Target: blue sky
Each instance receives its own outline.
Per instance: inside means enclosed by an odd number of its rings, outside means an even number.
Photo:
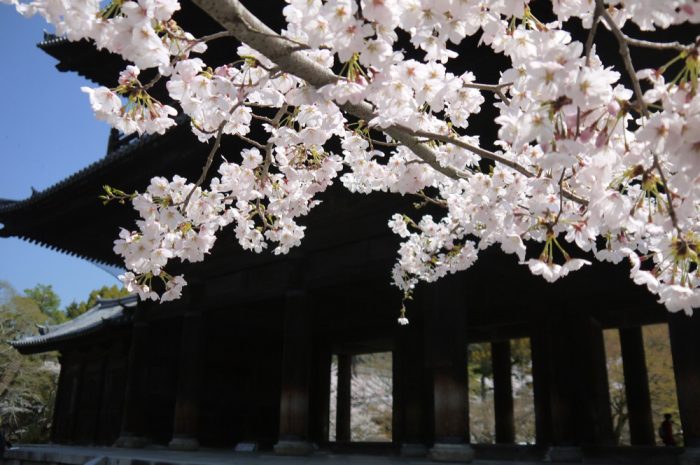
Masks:
[[[42,38],[43,30],[51,28],[39,18],[25,19],[8,6],[0,3],[0,52],[3,62],[0,66],[0,86],[3,102],[0,114],[0,199],[23,199],[30,195],[32,188],[43,190],[103,156],[105,152],[109,130],[107,125],[94,119],[87,96],[79,90],[82,85],[94,85],[74,73],[61,73],[55,69],[56,61],[35,46]],[[14,239],[0,238],[0,280],[9,281],[19,292],[38,283],[51,284],[60,297],[63,305],[76,301],[84,300],[92,289],[119,283],[114,277],[90,263]]]

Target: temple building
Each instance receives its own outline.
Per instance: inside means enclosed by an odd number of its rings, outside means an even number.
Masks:
[[[471,269],[418,288],[408,308],[409,326],[396,324],[401,295],[389,282],[399,240],[386,225],[392,213],[413,211],[413,199],[387,194],[361,196],[334,185],[305,221],[307,236],[300,247],[283,256],[242,251],[231,230],[221,234],[211,255],[204,262],[181,267],[189,283],[181,300],[162,304],[138,301],[133,297],[103,301],[82,316],[13,343],[22,354],[59,351],[61,367],[51,441],[59,444],[139,447],[156,444],[178,449],[253,447],[282,454],[307,454],[317,450],[430,457],[435,460],[468,461],[473,457],[523,460],[595,461],[607,456],[672,464],[691,459],[700,442],[700,317],[668,313],[645,289],[630,282],[627,266],[598,263],[550,285],[498,250],[487,249]],[[105,183],[127,192],[143,189],[154,175],[197,177],[209,148],[198,142],[183,119],[163,136],[123,137],[113,132],[105,157],[46,190],[20,201],[0,200],[0,237],[16,237],[100,264],[121,266],[112,248],[119,226],[133,225],[134,211],[127,206],[101,204],[98,198]],[[381,352],[392,353],[392,441],[384,443],[352,442],[350,435],[350,356]],[[685,449],[654,447],[657,429],[653,422],[642,332],[643,325],[668,324]],[[496,445],[470,445],[467,349],[471,343],[491,344],[494,382]],[[536,444],[516,445],[511,376],[511,340],[527,338],[531,344]],[[78,72],[99,84],[112,86],[122,65],[118,57],[50,36],[39,46],[58,60],[58,70]],[[603,330],[620,331],[632,447],[614,446]],[[331,359],[338,360],[336,434],[329,440]],[[213,30],[210,18],[186,3],[187,29]],[[243,147],[237,140],[225,141],[221,153],[235,153]],[[212,47],[212,54],[228,52]]]

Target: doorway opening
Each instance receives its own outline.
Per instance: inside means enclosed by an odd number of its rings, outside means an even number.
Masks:
[[[361,354],[340,353],[332,355],[331,368],[329,418],[329,440],[333,442],[392,442],[393,397],[392,352],[374,352]]]

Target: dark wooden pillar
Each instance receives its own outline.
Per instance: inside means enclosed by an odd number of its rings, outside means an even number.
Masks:
[[[700,446],[700,315],[697,311],[691,318],[682,313],[669,314],[669,330],[680,417],[685,448],[694,449],[693,454],[697,460],[693,460],[692,463],[700,463],[697,451]]]
[[[71,395],[71,408],[69,412],[69,418],[70,444],[81,444],[80,431],[81,411],[83,396],[85,389],[85,381],[84,377],[87,363],[85,349],[79,349],[76,353],[76,362],[77,364],[76,377],[72,386]]]
[[[52,427],[55,442],[61,444],[69,444],[73,442],[73,428],[77,415],[77,407],[82,367],[81,369],[80,354],[74,350],[68,350],[61,353],[61,364],[60,383],[56,398],[56,404],[54,414],[54,419],[55,423]]]
[[[655,445],[655,430],[653,421],[646,363],[642,332],[642,328],[638,327],[620,328],[619,333],[623,363],[624,380],[631,440],[631,445]]]
[[[582,367],[578,366],[573,358],[574,354],[572,345],[574,342],[571,338],[572,328],[564,322],[560,321],[553,328],[554,333],[552,339],[550,348],[551,352],[551,367],[550,390],[552,433],[552,446],[579,446],[576,433],[577,419],[575,414],[574,379],[577,378]]]
[[[169,444],[169,448],[179,450],[195,450],[199,448],[198,435],[199,409],[199,397],[201,373],[201,359],[202,307],[203,289],[199,288],[194,291],[193,298],[183,316],[182,328],[178,362],[177,390],[173,424],[173,436]]]
[[[336,409],[336,441],[340,442],[344,441],[347,442],[351,441],[351,389],[352,367],[352,355],[348,354],[338,354],[337,390]]]
[[[582,457],[580,445],[612,445],[612,425],[604,344],[601,326],[592,318],[584,314],[570,311],[557,310],[542,325],[533,341],[532,349],[535,384],[536,412],[538,419],[538,440],[549,440],[550,448],[547,456],[553,461],[580,461]],[[549,418],[541,418],[549,412]]]
[[[536,444],[540,446],[548,446],[553,443],[552,422],[551,399],[552,370],[551,369],[551,334],[547,325],[544,321],[541,326],[536,327],[533,335],[530,339],[531,352],[533,376],[533,387],[534,403]]]
[[[567,343],[573,350],[572,359],[575,363],[567,362],[574,368],[579,367],[576,371],[577,376],[572,378],[576,416],[577,436],[579,444],[614,445],[606,355],[602,328],[598,321],[586,315],[576,315],[571,319],[572,338]]]
[[[98,379],[95,403],[96,413],[93,431],[92,432],[92,440],[91,444],[95,445],[100,444],[102,418],[106,413],[103,408],[103,400],[107,375],[108,355],[107,346],[103,346],[99,358]]]
[[[494,388],[494,399],[496,443],[515,443],[515,432],[513,406],[513,398],[511,374],[511,355],[510,340],[491,342],[491,348]]]
[[[78,432],[81,396],[83,389],[83,374],[85,371],[85,354],[77,349],[72,355],[71,359],[74,366],[72,373],[70,385],[70,392],[66,422],[67,439],[69,444],[79,444]]]
[[[326,444],[329,439],[330,399],[330,392],[331,366],[332,356],[330,346],[327,341],[317,341],[314,345],[314,354],[312,372],[312,381],[310,393],[311,406],[310,431],[310,436],[309,440],[318,444]]]
[[[429,315],[427,333],[433,379],[433,406],[434,444],[429,454],[431,459],[441,461],[472,461],[473,451],[469,444],[469,420],[466,321],[466,286],[463,280],[463,275],[451,275],[429,285],[426,290],[424,304]]]
[[[274,449],[276,453],[286,455],[304,455],[313,451],[314,447],[309,438],[310,379],[312,352],[312,308],[309,297],[304,291],[291,291],[286,295],[281,390],[279,440]]]
[[[393,359],[394,397],[394,424],[392,435],[395,442],[400,445],[401,456],[423,456],[427,453],[429,416],[428,411],[428,402],[432,403],[432,398],[429,394],[428,389],[432,392],[432,381],[426,374],[425,339],[425,328],[424,319],[419,307],[410,311],[410,324],[403,326],[396,325],[396,342]]]
[[[116,441],[115,446],[129,448],[143,447],[151,441],[146,436],[146,421],[148,413],[148,406],[145,397],[145,390],[147,375],[147,361],[149,337],[148,325],[143,316],[145,309],[139,305],[132,328],[127,377],[124,398],[124,404],[120,437]]]
[[[540,344],[536,344],[537,349],[547,351],[546,359],[539,362],[547,364],[547,376],[541,381],[549,384],[545,389],[548,395],[549,404],[548,408],[549,414],[548,424],[550,437],[547,459],[553,462],[575,462],[583,460],[578,433],[581,429],[577,423],[585,420],[577,418],[578,408],[577,389],[575,385],[581,380],[580,371],[584,368],[579,365],[580,361],[575,358],[577,354],[573,346],[576,342],[572,338],[574,332],[575,322],[564,317],[560,312],[547,322],[546,329],[547,334],[542,334]],[[541,352],[536,358],[542,357]],[[535,357],[535,349],[532,356]]]

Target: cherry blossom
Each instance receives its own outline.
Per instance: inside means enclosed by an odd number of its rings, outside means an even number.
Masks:
[[[551,0],[552,22],[546,24],[534,15],[527,0],[289,0],[283,11],[287,24],[280,36],[257,40],[256,31],[235,29],[197,38],[177,26],[177,0],[115,1],[102,8],[99,1],[3,0],[25,15],[40,14],[71,40],[88,39],[132,63],[120,74],[117,88],[83,88],[97,117],[125,133],[163,133],[175,124],[174,115],[185,113],[198,140],[213,144],[200,180],[154,178],[142,193],[127,194],[109,187],[103,199],[130,202],[141,217],[134,227],[122,230],[113,248],[129,270],[121,277],[127,288],[148,299],[178,299],[186,280],[166,272],[172,260],[199,262],[211,251],[220,230],[231,227],[242,249],[283,254],[302,243],[306,231],[302,218],[322,201],[322,193],[336,180],[353,193],[387,192],[414,197],[418,207],[432,206],[431,212],[398,212],[388,219],[388,227],[402,239],[392,277],[404,298],[398,323],[407,325],[406,304],[419,282],[432,282],[473,265],[484,248],[496,246],[548,282],[556,281],[597,260],[631,264],[630,279],[654,293],[669,310],[690,313],[700,305],[700,211],[700,98],[697,93],[700,70],[698,43],[656,43],[627,37],[621,29],[627,21],[649,32],[700,19],[700,6],[692,0]],[[623,51],[630,47],[655,48],[669,54],[655,69],[636,70],[625,52],[617,62],[605,63],[597,53],[593,27],[613,35]],[[478,83],[473,73],[480,64],[458,59],[458,47],[470,36],[508,60],[498,83]],[[200,57],[209,41],[233,36],[254,38],[255,47],[243,43],[229,63],[212,68]],[[498,140],[484,141],[469,128],[486,104],[496,106]],[[239,137],[245,146],[239,153],[219,153],[222,137]],[[585,44],[567,30],[575,17],[591,32]],[[148,92],[163,79],[170,101],[158,102]],[[158,71],[153,81],[143,82],[138,77],[148,68]],[[258,141],[248,138],[255,126],[267,135]],[[218,172],[207,186],[203,183],[212,164]],[[249,14],[236,2],[235,16]],[[485,150],[490,141],[498,150]]]

